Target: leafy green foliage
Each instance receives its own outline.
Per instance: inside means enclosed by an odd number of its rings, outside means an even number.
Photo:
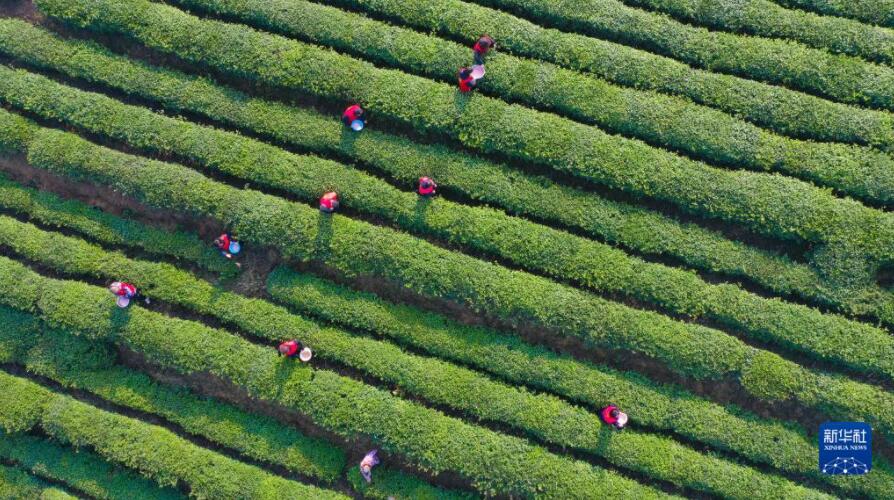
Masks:
[[[816,468],[817,449],[803,431],[743,413],[733,408],[723,408],[682,391],[658,385],[632,373],[619,373],[601,366],[594,366],[522,342],[518,338],[485,328],[464,326],[438,315],[405,306],[388,303],[371,294],[354,291],[338,285],[279,267],[268,277],[268,289],[275,298],[302,312],[346,326],[386,336],[444,359],[451,359],[495,374],[503,379],[549,391],[596,409],[612,402],[636,415],[636,423],[667,430],[744,456],[751,460],[768,463],[779,469],[828,480],[831,476],[821,476]],[[855,488],[872,496],[883,497],[894,485],[894,475],[875,475],[871,484],[863,478],[833,478],[833,482],[840,487]],[[771,450],[760,443],[773,442],[779,446]],[[890,467],[879,463],[873,468],[876,472]]]
[[[0,443],[0,456],[15,463],[39,476],[61,482],[77,491],[89,494],[91,498],[104,499],[171,500],[184,498],[177,490],[168,487],[162,488],[132,472],[112,465],[94,453],[86,449],[73,450],[59,445],[49,440],[27,435],[14,435],[4,435]]]
[[[110,301],[106,290],[79,282],[44,279],[45,285],[39,316],[54,327],[73,330],[92,337],[102,330],[105,340],[121,343],[157,362],[186,374],[206,372],[243,387],[253,397],[274,401],[308,415],[316,424],[348,438],[362,433],[375,439],[387,451],[402,454],[429,471],[453,470],[472,478],[481,492],[533,492],[550,497],[563,497],[573,491],[580,494],[597,489],[649,498],[663,497],[660,493],[612,472],[552,454],[521,439],[507,436],[445,416],[439,412],[400,399],[386,392],[326,370],[313,370],[277,355],[274,349],[257,346],[221,330],[132,306],[120,314],[127,319],[116,324],[105,311],[118,308]],[[200,449],[183,449],[178,438],[165,435],[166,431],[96,410],[0,372],[0,382],[10,388],[8,397],[23,401],[23,394],[35,393],[25,411],[16,411],[9,405],[0,403],[0,422],[27,420],[33,426],[39,419],[45,431],[76,446],[88,444],[109,459],[124,461],[166,485],[181,477],[196,488],[195,480],[221,494],[221,489],[241,487],[222,497],[239,497],[237,490],[251,498],[266,497],[280,480],[246,475],[247,470],[233,469],[217,455]],[[0,268],[24,267],[16,262],[0,257]],[[75,308],[81,311],[78,318],[70,312]],[[527,472],[522,477],[516,473],[519,467]],[[103,324],[97,324],[97,318],[105,317]]]
[[[262,461],[281,465],[292,471],[331,481],[340,474],[346,462],[343,452],[319,440],[307,438],[291,428],[259,415],[250,415],[232,406],[192,395],[189,390],[162,385],[142,374],[116,366],[109,344],[90,341],[67,332],[46,328],[34,317],[0,305],[0,321],[9,327],[0,332],[0,350],[19,353],[13,357],[2,358],[3,362],[24,364],[28,370],[67,386],[89,391],[105,399],[135,410],[159,415],[193,433]],[[376,469],[376,483],[372,487],[354,488],[368,497],[420,498],[410,493],[428,493],[428,498],[464,498],[465,494],[432,486],[417,477],[384,466]],[[53,449],[7,448],[16,452],[15,460],[32,462],[43,469],[59,462]],[[60,464],[70,468],[52,472],[61,479],[81,476],[65,462]],[[116,474],[107,470],[109,465],[87,463],[89,467],[114,479]],[[145,498],[164,498],[159,490]],[[86,457],[90,453],[80,449],[78,456]],[[107,497],[93,491],[98,498]]]
[[[296,155],[252,139],[166,117],[98,95],[62,86],[45,78],[0,66],[0,97],[31,112],[120,140],[136,148],[189,159],[192,163],[276,189],[288,191],[311,204],[322,194],[322,186],[340,192],[343,205],[391,220],[404,229],[443,238],[507,260],[520,267],[579,284],[602,293],[619,293],[664,307],[675,313],[718,321],[754,337],[860,369],[894,378],[894,339],[886,331],[800,306],[763,298],[732,285],[710,285],[693,274],[633,258],[609,246],[552,229],[485,208],[469,207],[441,199],[422,201],[413,193],[402,192],[379,180],[338,163],[312,156]],[[82,110],[91,109],[88,116]]]
[[[488,75],[476,88],[486,92],[542,109],[557,111],[566,116],[602,127],[609,131],[633,136],[654,144],[727,166],[746,167],[760,171],[777,171],[832,187],[851,195],[885,202],[894,200],[894,157],[873,149],[832,143],[816,143],[783,138],[721,112],[696,105],[684,99],[610,85],[603,81],[545,63],[497,53],[487,57]],[[457,68],[469,64],[469,47],[368,19],[360,15],[305,1],[221,0],[176,0],[179,4],[240,19],[251,24],[366,57],[371,60],[448,82],[454,82]],[[412,3],[403,3],[399,12],[384,12],[390,16],[399,16],[404,11],[414,11],[418,8]],[[341,1],[355,7],[364,7],[364,2]]]
[[[732,463],[699,454],[667,438],[633,431],[615,437],[612,430],[602,425],[597,414],[573,406],[555,397],[536,394],[491,380],[476,372],[434,359],[408,354],[388,343],[350,335],[340,330],[319,327],[266,302],[247,299],[218,290],[203,282],[163,265],[127,260],[67,237],[44,232],[1,216],[0,226],[15,231],[20,239],[34,241],[33,249],[63,247],[69,249],[61,259],[52,252],[30,252],[25,256],[68,273],[104,273],[109,278],[128,270],[127,277],[152,297],[174,302],[199,312],[225,318],[247,332],[270,339],[297,338],[313,346],[317,356],[344,364],[434,403],[463,411],[477,418],[506,424],[556,445],[577,449],[601,456],[612,462],[682,486],[736,496],[744,483],[751,483],[750,492],[790,491],[787,495],[800,496],[805,492],[793,484]],[[198,427],[207,432],[214,432],[193,422],[203,414],[199,409],[166,410],[146,401],[141,409],[158,412],[192,432]],[[82,373],[74,376],[61,375],[92,391],[124,376],[119,374]],[[662,461],[666,456],[676,457],[672,467]],[[630,455],[630,450],[646,450],[653,452]],[[713,471],[705,477],[699,471]],[[106,398],[109,391],[98,389]]]
[[[607,80],[629,87],[659,91],[668,94],[685,96],[695,102],[713,107],[783,134],[825,141],[852,142],[890,146],[894,144],[894,118],[888,113],[863,109],[836,103],[810,95],[747,79],[697,69],[676,60],[617,43],[543,27],[505,12],[460,0],[418,0],[413,2],[413,9],[407,9],[407,4],[398,0],[330,0],[330,3],[367,9],[395,19],[426,32],[431,31],[466,41],[470,46],[484,32],[498,39],[500,50],[555,63],[568,68],[589,72]]]
[[[841,289],[826,284],[811,267],[792,262],[787,259],[731,240],[693,224],[681,224],[656,212],[606,200],[592,194],[555,184],[543,177],[525,175],[514,169],[440,146],[415,143],[408,139],[369,128],[346,142],[341,122],[308,110],[251,97],[200,78],[169,70],[144,65],[113,54],[91,43],[63,40],[29,24],[14,20],[0,20],[0,50],[34,64],[65,72],[72,76],[111,86],[128,93],[160,102],[172,112],[187,110],[233,126],[244,127],[293,145],[360,161],[388,174],[409,187],[422,175],[432,176],[442,183],[443,189],[458,190],[473,198],[500,205],[509,211],[568,226],[649,255],[672,255],[691,266],[733,276],[745,276],[781,294],[797,294],[814,301],[835,305],[855,314],[894,318],[894,302],[889,294],[875,287]],[[29,109],[41,109],[37,105],[29,104]],[[699,308],[690,308],[688,315]]]
[[[894,69],[881,65],[872,64],[850,56],[836,55],[789,41],[737,35],[700,28],[678,22],[668,17],[630,7],[617,0],[584,0],[570,4],[554,0],[481,0],[484,4],[523,12],[562,29],[579,31],[644,47],[698,67],[717,72],[734,74],[756,80],[770,82],[828,97],[841,102],[873,106],[889,110],[894,109]]]
[[[19,469],[0,464],[0,497],[9,500],[74,500],[78,498],[51,486]]]
[[[776,2],[786,6],[819,12],[824,14],[854,18],[869,23],[894,27],[894,2],[890,0],[775,0]]]
[[[37,3],[45,13],[69,21],[76,26],[126,34],[153,48],[239,76],[280,87],[300,88],[310,93],[340,100],[358,100],[371,110],[421,128],[443,132],[478,150],[499,153],[542,164],[624,191],[673,203],[686,210],[738,224],[774,237],[822,243],[834,239],[835,234],[846,234],[871,262],[894,260],[894,217],[792,179],[760,173],[720,170],[659,150],[637,141],[611,136],[595,128],[477,94],[463,97],[453,85],[440,84],[393,70],[379,69],[365,62],[282,37],[262,33],[243,26],[200,19],[171,7],[140,0],[121,2],[102,0],[71,6],[72,0],[41,0]]]
[[[814,474],[813,454],[803,438],[777,424],[766,425],[759,419],[740,420],[736,414],[676,391],[658,388],[637,377],[627,377],[563,358],[496,332],[463,327],[411,308],[400,308],[281,268],[271,275],[271,292],[277,297],[312,314],[408,342],[441,357],[452,358],[524,383],[531,383],[597,408],[611,401],[622,404],[644,424],[671,429],[691,439],[697,439],[771,463],[784,469]],[[28,225],[0,217],[0,242],[20,251],[25,257],[50,265],[63,272],[109,276],[126,275],[141,286],[151,282],[149,294],[226,319],[263,336],[290,335],[325,343],[333,338],[305,336],[305,332],[316,327],[258,301],[243,301],[234,296],[201,291],[209,287],[183,273],[173,273],[165,267],[128,260],[70,238],[43,233]],[[228,440],[195,423],[194,415],[209,415],[197,421],[206,424],[224,420],[216,406],[172,402],[185,397],[175,392],[165,392],[133,374],[106,369],[101,362],[90,363],[103,369],[89,371],[83,362],[94,357],[95,349],[83,350],[83,342],[69,336],[58,336],[52,340],[67,355],[53,357],[51,351],[30,351],[29,369],[58,380],[62,373],[72,382],[118,402],[145,411],[159,413],[190,430],[264,460],[276,461],[266,450],[279,433],[268,435],[261,451],[246,447],[247,442]],[[766,440],[785,440],[789,452],[786,457],[766,453],[761,446],[748,446],[752,441],[730,437],[761,434],[755,427],[765,428]],[[697,424],[706,414],[714,424],[709,429]],[[348,360],[324,348],[319,354]],[[45,250],[61,247],[67,250],[61,254]],[[683,418],[684,414],[699,415],[695,421]],[[406,359],[387,360],[405,366]],[[15,349],[14,345],[0,343],[0,348]],[[810,458],[803,461],[797,450]],[[202,299],[214,296],[213,302]],[[9,324],[21,324],[10,319]]]
[[[147,376],[118,367],[90,368],[76,362],[67,367],[64,359],[96,344],[87,343],[83,338],[60,334],[51,336],[35,346],[23,360],[30,371],[53,379],[65,385],[88,391],[105,399],[138,411],[157,415],[176,424],[189,433],[202,436],[217,444],[237,450],[247,456],[264,462],[278,464],[294,472],[332,482],[340,476],[346,460],[342,451],[321,440],[308,437],[269,418],[247,413],[233,406],[195,396],[185,389],[169,387],[155,382]],[[73,351],[70,344],[80,348]]]
[[[165,429],[138,420],[102,410],[64,395],[56,394],[28,380],[0,372],[0,382],[15,399],[39,400],[41,404],[31,406],[29,418],[44,431],[61,442],[77,447],[88,447],[106,459],[135,469],[163,486],[175,486],[180,480],[188,484],[192,495],[202,498],[261,498],[270,499],[286,497],[295,498],[346,498],[344,495],[282,478],[197,446]],[[5,412],[8,406],[2,404],[0,411]]]
[[[76,231],[104,244],[138,248],[148,252],[193,262],[205,268],[231,277],[237,270],[232,262],[222,259],[218,251],[199,239],[195,235],[182,232],[172,232],[136,223],[131,220],[106,213],[77,201],[61,199],[51,193],[22,187],[0,175],[0,198],[3,208],[12,212],[25,215],[43,224]]]
[[[379,274],[424,294],[457,299],[464,296],[476,307],[507,318],[534,322],[568,335],[640,351],[663,360],[671,368],[698,378],[718,378],[738,374],[757,351],[726,334],[703,327],[676,322],[658,314],[630,309],[536,277],[512,271],[439,248],[397,232],[342,217],[319,214],[316,210],[249,190],[240,190],[209,180],[198,173],[173,164],[138,158],[94,145],[69,133],[35,127],[36,136],[27,151],[31,164],[59,173],[109,184],[152,205],[214,217],[234,228],[246,242],[276,245],[287,257],[299,260],[318,259],[350,275]],[[879,402],[886,399],[884,392],[871,386],[812,372],[780,358],[780,369],[793,372],[801,384],[786,396],[833,414],[861,415],[884,429],[894,429],[894,406]],[[48,318],[63,321],[73,314],[80,314],[84,330],[102,336],[130,317],[119,311],[97,310],[93,317],[70,310],[67,302],[84,291],[61,287],[45,292],[41,300]],[[33,296],[14,288],[5,300],[27,302],[19,308],[28,308]],[[233,359],[229,370],[253,365],[251,361]],[[0,121],[28,122],[1,110]],[[828,383],[841,388],[825,396],[817,389]],[[847,391],[864,393],[865,397],[847,398]],[[15,279],[27,283],[27,275]]]
[[[800,10],[788,10],[769,0],[627,0],[626,3],[646,7],[670,14],[676,18],[708,27],[736,32],[743,32],[771,38],[788,38],[816,48],[862,57],[868,60],[891,64],[894,60],[894,30],[863,24],[849,19],[821,16]],[[871,11],[865,5],[864,12]],[[790,0],[790,4],[798,3]],[[861,2],[847,2],[857,4]]]

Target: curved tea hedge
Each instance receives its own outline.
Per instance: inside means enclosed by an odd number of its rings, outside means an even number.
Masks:
[[[608,131],[637,137],[651,144],[684,152],[688,155],[735,168],[747,167],[759,171],[777,171],[831,187],[853,196],[885,203],[894,200],[894,157],[870,148],[830,143],[814,143],[781,137],[723,113],[692,104],[688,100],[613,86],[591,77],[543,63],[498,53],[488,57],[488,76],[477,88],[485,92],[542,109],[554,110],[571,118],[603,127]],[[178,4],[226,15],[265,28],[329,46],[407,71],[453,83],[457,68],[469,63],[469,47],[368,19],[363,16],[310,2],[290,0],[177,0]],[[413,4],[407,3],[405,9],[414,10]]]
[[[270,291],[276,297],[305,312],[355,328],[360,328],[398,340],[442,358],[451,359],[523,384],[531,385],[573,399],[597,409],[608,401],[618,403],[637,415],[637,424],[671,430],[684,436],[744,455],[750,459],[769,463],[780,469],[833,481],[838,487],[855,488],[873,496],[894,486],[892,476],[882,473],[883,464],[876,463],[872,481],[842,481],[832,476],[817,476],[813,457],[816,453],[804,438],[780,425],[753,418],[745,420],[726,410],[683,393],[658,387],[637,377],[624,376],[605,369],[593,367],[520,342],[517,338],[491,331],[464,327],[415,309],[393,306],[364,295],[290,272],[281,267],[270,275]],[[175,302],[181,294],[188,298],[197,298],[196,290],[206,286],[180,272],[180,279],[164,278],[163,268],[135,262],[118,265],[119,257],[70,238],[47,235],[30,226],[2,218],[0,236],[25,257],[70,273],[113,276],[134,271],[136,284],[152,283],[151,295]],[[257,332],[258,325],[237,312],[250,310],[269,318],[283,316],[274,311],[260,312],[250,304],[243,307],[218,299],[218,305],[198,309],[205,314],[221,315],[252,332]],[[96,377],[113,387],[114,371],[86,369],[79,365],[80,374],[66,375],[90,386],[90,377]],[[62,359],[37,364],[33,358],[43,359],[48,354],[31,352],[28,369],[53,377],[55,366],[68,364]],[[768,440],[785,444],[786,455],[771,453],[756,443]],[[146,393],[141,383],[135,382],[125,391]],[[61,259],[49,249],[67,248]],[[132,380],[134,375],[120,373],[120,380]],[[708,419],[713,423],[706,427],[696,422]],[[381,482],[377,475],[377,488],[386,491]],[[102,397],[115,397],[106,388]],[[185,302],[186,307],[197,307],[197,302]],[[228,445],[237,449],[245,449],[236,442]],[[143,412],[153,407],[139,406]],[[125,404],[129,401],[118,398],[117,402]]]
[[[484,328],[464,326],[433,313],[382,301],[373,295],[356,291],[281,267],[268,276],[268,290],[275,299],[303,312],[350,328],[355,328],[386,336],[445,359],[451,359],[495,374],[501,378],[555,393],[597,409],[611,400],[635,415],[637,424],[675,432],[685,437],[731,451],[755,461],[769,463],[779,469],[828,480],[817,472],[815,458],[818,451],[809,439],[786,427],[711,404],[686,393],[657,385],[638,376],[584,363],[523,342],[516,337]],[[889,473],[873,476],[874,485],[862,478],[832,479],[838,487],[857,488],[864,494],[884,497],[894,484],[894,476]],[[771,441],[780,445],[770,451],[759,443]],[[873,471],[890,470],[890,466],[877,464]],[[777,454],[784,450],[786,457]]]
[[[520,267],[579,284],[603,293],[619,293],[659,305],[675,313],[695,317],[701,316],[726,324],[748,335],[865,371],[883,374],[894,380],[894,339],[885,331],[800,306],[762,298],[731,285],[710,285],[690,273],[633,258],[608,246],[482,208],[469,207],[444,200],[434,200],[421,207],[418,197],[337,163],[310,156],[296,155],[251,139],[159,115],[139,107],[125,105],[110,98],[65,87],[40,76],[14,71],[0,64],[0,99],[44,118],[55,119],[99,135],[126,142],[130,147],[188,159],[193,163],[271,188],[287,191],[310,203],[318,199],[323,187],[340,192],[345,206],[392,221],[405,230],[430,234],[507,260]],[[83,108],[92,110],[88,116],[81,115]]]
[[[894,62],[894,30],[864,24],[844,18],[817,15],[799,10],[790,10],[768,0],[624,0],[625,3],[664,12],[684,21],[697,23],[711,28],[739,32],[774,38],[789,38],[816,48],[862,57],[868,60],[890,64]]]
[[[121,499],[164,500],[172,500],[185,498],[177,490],[170,487],[161,487],[127,470],[112,465],[91,451],[82,448],[75,450],[61,446],[47,439],[26,435],[3,435],[0,441],[0,457],[12,462],[38,476],[66,485],[74,491],[88,495],[92,498],[114,500]],[[6,316],[5,312],[0,312],[0,316]],[[1,494],[1,498],[10,498]],[[38,497],[28,497],[32,500]]]
[[[851,18],[873,24],[894,27],[894,1],[890,0],[773,0],[777,3],[790,7],[814,11],[826,14]]]
[[[274,348],[257,346],[223,331],[135,307],[123,311],[111,303],[106,289],[72,281],[49,280],[10,259],[0,258],[0,287],[9,294],[2,298],[3,303],[19,310],[34,310],[50,325],[74,330],[93,339],[121,342],[155,362],[187,374],[206,372],[243,387],[252,396],[273,401],[294,408],[322,427],[347,437],[367,434],[386,451],[399,453],[432,472],[452,470],[472,479],[482,493],[520,493],[559,497],[596,490],[658,498],[667,496],[615,473],[571,459],[557,456],[524,440],[490,431],[396,397],[387,392],[325,370],[314,370],[278,356]],[[4,404],[0,406],[0,423],[13,430],[29,428],[40,421],[40,414],[27,406]],[[221,354],[208,356],[204,345],[215,345]],[[525,477],[515,474],[519,466],[527,471]],[[32,407],[41,405],[41,397]],[[7,418],[2,411],[13,412]]]
[[[236,268],[232,262],[220,258],[219,252],[198,239],[195,235],[179,232],[171,232],[136,223],[128,219],[104,212],[76,201],[64,200],[50,193],[24,188],[0,175],[0,199],[2,208],[13,213],[25,214],[42,224],[76,231],[104,244],[123,247],[140,248],[150,253],[168,256],[175,259],[194,262],[204,268],[228,276],[235,274]]]
[[[551,396],[533,394],[489,379],[475,372],[434,359],[407,354],[391,344],[349,335],[342,331],[319,327],[270,304],[217,290],[185,273],[179,273],[167,266],[125,259],[74,239],[41,231],[34,227],[0,216],[0,241],[19,255],[67,274],[99,275],[108,280],[120,276],[131,281],[150,297],[176,303],[187,308],[231,322],[246,332],[274,342],[283,338],[297,338],[313,347],[319,357],[344,364],[396,386],[417,397],[467,413],[480,419],[506,424],[558,446],[572,448],[604,457],[612,464],[642,472],[655,479],[732,498],[742,494],[741,486],[750,483],[749,494],[770,495],[780,491],[795,497],[812,494],[789,482],[722,460],[704,456],[669,439],[632,430],[619,436],[602,424],[595,413],[578,408]],[[94,386],[106,376],[77,375],[78,385],[95,392]],[[161,414],[192,432],[196,432],[186,416],[178,416],[162,409]],[[652,457],[675,456],[672,468]],[[66,247],[64,254],[42,250]]]
[[[368,128],[350,141],[343,141],[341,121],[310,111],[252,97],[203,79],[168,70],[144,65],[110,53],[93,44],[60,39],[21,21],[0,19],[0,50],[17,58],[80,78],[110,86],[127,93],[159,102],[172,112],[187,110],[226,124],[248,129],[295,146],[336,155],[367,164],[409,186],[423,175],[430,175],[442,182],[442,190],[457,190],[470,197],[505,207],[509,211],[581,230],[589,234],[652,256],[671,255],[694,267],[732,276],[742,276],[782,294],[795,294],[827,305],[832,304],[854,314],[885,317],[885,303],[894,304],[890,296],[880,289],[848,290],[846,295],[825,283],[810,267],[728,239],[692,224],[683,224],[652,211],[603,199],[593,194],[556,184],[545,178],[521,173],[511,168],[441,146],[414,143],[409,139]],[[550,200],[564,200],[561,205]]]
[[[674,203],[684,209],[745,226],[771,236],[821,242],[835,240],[840,261],[844,247],[847,263],[856,270],[864,252],[879,261],[894,260],[894,217],[839,198],[801,182],[774,175],[724,171],[663,152],[636,141],[609,136],[598,129],[479,95],[459,96],[454,86],[436,83],[396,71],[379,69],[369,64],[319,48],[232,24],[201,20],[169,6],[138,0],[119,2],[104,0],[74,5],[71,0],[39,0],[38,5],[46,12],[79,26],[130,35],[154,48],[237,75],[280,86],[299,88],[331,98],[360,100],[372,110],[423,128],[444,132],[469,146],[488,152],[497,151],[522,159],[541,163],[621,190]],[[873,263],[867,264],[856,280],[869,281]],[[846,239],[835,239],[836,234],[848,234]]]
[[[317,439],[311,439],[280,423],[264,416],[247,413],[228,404],[197,397],[185,389],[172,387],[159,383],[140,373],[116,365],[106,343],[98,343],[70,333],[41,327],[37,318],[0,306],[0,320],[11,326],[0,333],[0,350],[15,353],[4,357],[2,361],[23,364],[29,371],[51,379],[66,386],[88,391],[106,400],[131,409],[160,416],[187,431],[266,463],[281,465],[290,471],[331,482],[338,478],[344,468],[346,458],[344,452]],[[470,498],[469,494],[433,486],[419,478],[383,465],[376,468],[376,482],[372,487],[351,483],[355,490],[370,498],[393,498],[408,499],[427,498],[444,500]]]
[[[479,3],[524,13],[563,29],[578,31],[643,47],[711,71],[727,73],[795,88],[845,103],[866,105],[894,111],[894,68],[870,63],[852,56],[836,55],[789,41],[737,35],[694,27],[660,15],[627,6],[617,0],[583,0],[570,4],[555,0],[478,0]]]
[[[416,0],[411,10],[401,0],[330,0],[329,3],[367,10],[428,32],[436,32],[472,44],[481,33],[489,33],[498,40],[500,48],[515,54],[553,62],[562,66],[592,73],[613,82],[626,86],[685,96],[696,102],[713,107],[783,134],[826,141],[855,142],[890,147],[894,142],[894,117],[889,113],[848,106],[780,87],[732,76],[697,69],[673,59],[612,42],[542,27],[504,12],[459,0]]]
[[[43,481],[19,469],[0,464],[0,496],[9,500],[32,500],[36,499],[45,500],[76,500],[77,498],[55,487],[48,485]]]
[[[9,433],[22,432],[37,427],[58,440],[76,447],[86,446],[105,458],[132,467],[163,485],[175,485],[180,480],[189,485],[192,495],[209,498],[280,498],[284,495],[294,495],[296,499],[302,497],[345,499],[344,495],[274,476],[259,469],[201,448],[165,429],[134,419],[105,411],[67,396],[54,393],[31,381],[0,371],[0,381],[5,390],[0,395],[0,425]]]
[[[748,347],[732,337],[701,327],[678,324],[656,314],[630,310],[554,285],[550,292],[537,292],[544,282],[539,278],[509,271],[405,237],[395,232],[337,216],[321,216],[316,210],[248,190],[240,190],[216,183],[182,167],[134,157],[95,146],[71,134],[38,128],[5,112],[0,112],[0,146],[26,151],[33,166],[110,185],[151,205],[203,214],[225,222],[248,242],[277,245],[287,257],[298,260],[322,259],[325,263],[348,274],[376,274],[401,283],[421,294],[470,301],[471,305],[511,320],[524,319],[565,334],[633,349],[661,358],[670,368],[698,378],[717,378],[733,374],[751,394],[771,400],[791,398],[831,414],[861,415],[884,429],[894,428],[894,404],[887,404],[888,395],[879,389],[842,378],[811,372],[768,352]]]

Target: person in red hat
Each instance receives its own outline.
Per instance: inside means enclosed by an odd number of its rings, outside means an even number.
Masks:
[[[350,127],[354,121],[361,121],[365,127],[365,112],[361,106],[355,104],[346,108],[342,116],[342,120],[345,125],[346,126]]]
[[[491,49],[496,49],[496,42],[489,36],[485,34],[480,37],[473,47],[473,56],[475,65],[483,65],[485,61],[485,57]]]
[[[320,198],[320,202],[319,207],[322,212],[329,213],[333,213],[337,209],[339,205],[339,201],[337,193],[333,192],[327,192]]]
[[[628,419],[627,415],[619,410],[617,406],[613,405],[609,405],[601,410],[600,414],[603,421],[607,424],[613,426],[619,430],[623,429],[627,423]]]
[[[431,178],[427,177],[421,177],[419,180],[418,193],[420,196],[427,197],[432,196],[436,193],[437,185]]]
[[[459,70],[458,77],[458,81],[460,92],[467,93],[473,90],[477,84],[476,79],[472,75],[472,69],[468,67],[464,67]]]
[[[298,354],[302,347],[300,343],[293,339],[288,341],[283,342],[279,345],[278,350],[279,354],[291,358]]]

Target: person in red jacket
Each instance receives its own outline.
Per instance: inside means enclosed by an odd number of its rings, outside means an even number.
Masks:
[[[288,341],[283,342],[279,345],[278,350],[279,354],[291,358],[298,354],[302,347],[300,343],[293,339]]]
[[[337,193],[333,192],[327,192],[320,198],[320,202],[319,207],[322,212],[327,213],[333,213],[337,209],[339,205],[339,201]]]
[[[352,127],[352,125],[355,121],[359,121],[361,125],[360,129],[362,129],[366,121],[365,112],[361,106],[355,104],[346,108],[342,116],[342,120],[345,126]]]
[[[472,91],[475,87],[477,83],[475,79],[472,75],[472,68],[464,67],[459,70],[458,77],[459,88],[461,92],[466,93]]]
[[[619,430],[623,429],[628,420],[627,415],[619,410],[617,406],[613,405],[609,405],[601,410],[600,414],[603,421],[607,424],[613,426]]]
[[[117,297],[117,301],[116,302],[119,307],[126,308],[132,299],[136,298],[138,292],[135,286],[129,283],[116,281],[109,286],[109,291]]]
[[[226,258],[231,259],[241,251],[241,245],[233,236],[228,233],[223,233],[214,240],[214,244]]]
[[[485,57],[491,49],[496,49],[496,42],[489,36],[485,34],[480,37],[473,47],[473,56],[475,65],[483,65],[485,61]]]
[[[421,177],[419,180],[418,193],[420,196],[427,197],[432,196],[436,193],[437,185],[431,178],[427,177]]]

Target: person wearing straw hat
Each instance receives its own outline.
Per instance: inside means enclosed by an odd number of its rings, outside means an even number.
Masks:
[[[605,423],[614,427],[619,430],[623,429],[628,420],[628,416],[619,410],[617,406],[613,405],[609,405],[601,410],[600,414],[602,419]]]
[[[366,454],[360,463],[359,469],[361,474],[368,484],[372,479],[371,473],[374,466],[381,462],[377,456],[377,449],[373,449]]]
[[[418,194],[423,197],[428,197],[432,196],[436,194],[437,185],[431,178],[427,177],[422,177],[419,179]]]
[[[484,65],[485,61],[485,57],[491,49],[496,49],[496,44],[493,38],[486,34],[481,35],[473,47],[473,57],[475,65]]]
[[[462,93],[466,93],[470,92],[474,89],[477,84],[477,81],[473,75],[473,69],[468,67],[464,67],[459,70],[458,75],[458,80],[459,88]]]
[[[366,119],[365,116],[365,112],[361,106],[355,104],[346,108],[342,116],[343,123],[355,131],[361,131],[365,126]]]
[[[326,193],[320,198],[319,207],[322,212],[331,214],[337,209],[340,203],[336,192],[332,191]]]

